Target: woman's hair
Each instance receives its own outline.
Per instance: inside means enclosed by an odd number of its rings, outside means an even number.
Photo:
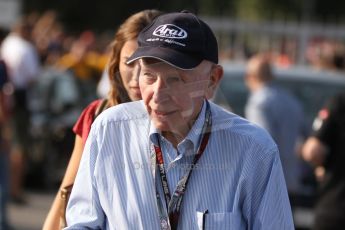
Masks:
[[[111,45],[111,53],[109,61],[109,69],[108,71],[110,80],[111,88],[108,97],[110,106],[116,105],[122,103],[131,101],[125,88],[123,83],[119,72],[120,56],[121,51],[123,47],[126,42],[137,38],[141,30],[153,21],[154,18],[161,14],[161,12],[157,10],[144,10],[132,15],[120,26],[115,35],[115,37]]]

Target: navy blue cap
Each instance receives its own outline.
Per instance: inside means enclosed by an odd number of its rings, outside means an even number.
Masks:
[[[183,69],[192,69],[198,66],[204,59],[218,64],[218,45],[214,34],[208,25],[195,15],[188,12],[184,11],[179,13],[172,13],[164,14],[158,17],[149,25],[141,31],[138,37],[138,48],[131,57],[127,61],[128,64],[140,58],[153,58],[158,59],[178,68]]]

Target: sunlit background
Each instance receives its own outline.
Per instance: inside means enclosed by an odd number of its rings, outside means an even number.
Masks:
[[[74,137],[71,129],[83,108],[93,100],[107,94],[97,91],[97,84],[105,67],[109,53],[108,46],[117,28],[129,15],[143,9],[158,9],[167,12],[186,9],[197,14],[209,24],[218,38],[220,60],[227,68],[229,76],[235,76],[224,83],[217,97],[223,97],[219,103],[241,115],[248,92],[244,89],[243,78],[245,63],[251,55],[262,52],[269,53],[276,68],[282,73],[283,85],[295,92],[303,102],[308,113],[309,125],[327,97],[345,89],[345,80],[334,80],[342,77],[345,66],[345,1],[333,0],[288,0],[284,1],[270,0],[175,0],[171,1],[153,0],[60,0],[56,1],[40,0],[0,0],[0,28],[7,34],[20,19],[32,25],[33,42],[38,51],[43,70],[39,82],[32,87],[29,104],[32,115],[30,127],[31,145],[25,164],[25,179],[24,183],[25,199],[24,203],[10,202],[9,209],[10,226],[17,230],[32,230],[40,229],[62,177],[74,144]],[[307,205],[296,212],[295,219],[301,229],[309,229],[313,216],[311,206]],[[73,56],[79,52],[84,53],[82,66],[73,66]],[[310,75],[315,78],[332,75],[328,80],[305,80]],[[69,72],[60,72],[73,67],[75,75],[71,76]],[[284,84],[284,79],[291,74],[291,78]],[[293,80],[299,76],[303,81]],[[324,89],[325,94],[318,94]],[[311,86],[302,88],[303,84]]]

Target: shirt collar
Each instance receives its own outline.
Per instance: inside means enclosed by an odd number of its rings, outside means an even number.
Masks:
[[[183,145],[187,142],[192,142],[194,151],[187,151],[187,155],[189,155],[196,154],[197,148],[198,148],[203,125],[204,125],[205,119],[206,106],[206,102],[204,99],[202,107],[197,119],[188,133],[184,140],[181,141],[178,146],[178,150],[180,150],[180,145]],[[154,135],[158,134],[161,138],[161,131],[155,127],[153,123],[151,121],[150,126],[150,131],[149,135],[150,139],[153,144],[158,145],[157,140]],[[181,149],[185,147],[181,146]]]

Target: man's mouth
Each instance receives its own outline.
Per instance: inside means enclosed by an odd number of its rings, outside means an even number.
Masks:
[[[168,116],[176,112],[177,111],[164,112],[166,111],[154,111],[154,113],[158,116]]]

